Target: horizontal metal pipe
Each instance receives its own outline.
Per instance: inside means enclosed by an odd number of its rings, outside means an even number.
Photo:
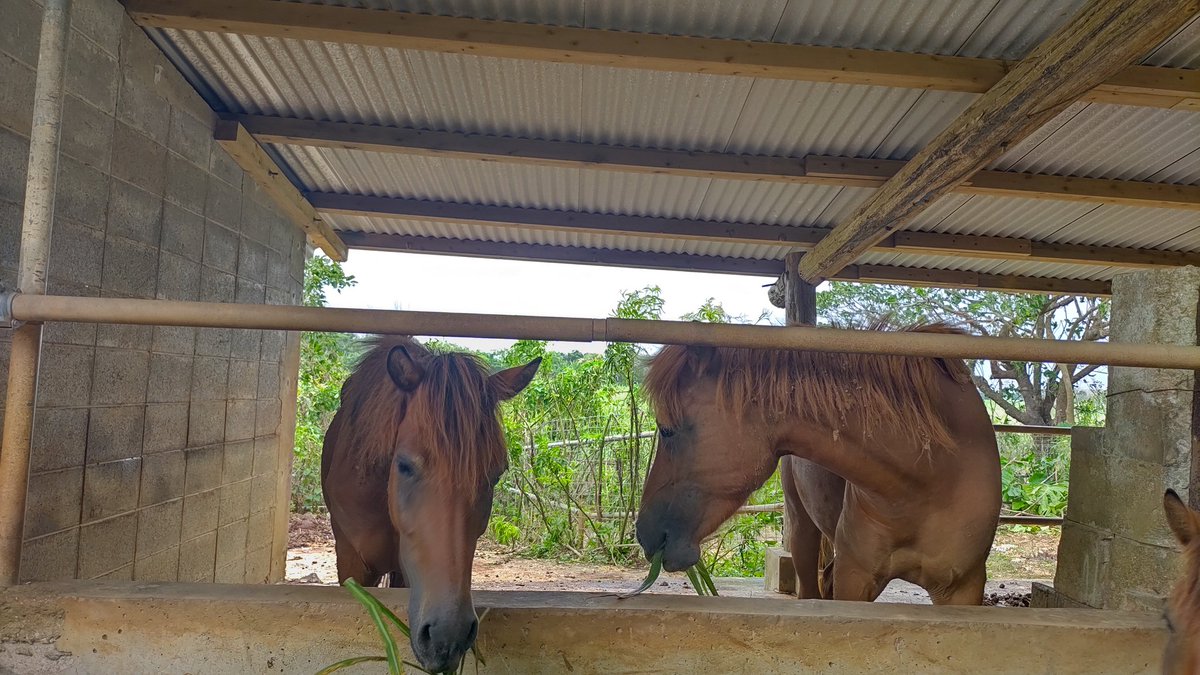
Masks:
[[[807,327],[786,327],[615,319],[592,319],[351,309],[57,296],[14,295],[11,300],[11,316],[18,320],[292,330],[423,335],[430,336],[678,344],[884,354],[929,357],[970,358],[1078,364],[1096,364],[1200,370],[1200,346],[1088,342],[971,336],[967,335],[870,331]]]

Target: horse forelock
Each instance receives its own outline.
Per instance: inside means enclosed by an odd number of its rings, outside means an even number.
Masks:
[[[851,415],[863,419],[868,434],[889,428],[922,443],[948,447],[954,443],[937,400],[940,379],[948,377],[962,386],[970,382],[970,373],[962,360],[844,353],[719,347],[698,349],[669,344],[651,359],[645,385],[661,423],[675,427],[685,415],[683,396],[690,377],[704,376],[716,379],[718,406],[740,419],[755,410],[775,417],[792,416],[834,429],[844,428]],[[943,323],[908,326],[900,330],[909,332],[960,333],[964,331]]]
[[[352,412],[347,430],[350,436],[350,447],[371,464],[391,462],[397,448],[401,424],[413,424],[422,447],[430,452],[426,464],[436,477],[468,488],[473,496],[477,487],[504,469],[507,457],[496,397],[489,384],[489,368],[480,358],[464,353],[432,353],[409,337],[378,338],[347,380],[342,391],[342,408]],[[424,371],[420,384],[412,394],[399,390],[387,372],[387,356],[395,346],[403,346]]]

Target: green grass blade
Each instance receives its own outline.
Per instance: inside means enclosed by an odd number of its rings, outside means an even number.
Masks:
[[[384,644],[390,675],[403,675],[397,646],[394,638],[388,629],[380,609],[381,605],[376,598],[364,589],[358,582],[351,578],[346,580],[343,585],[352,595],[358,601],[364,606],[376,627]]]
[[[626,594],[618,595],[618,598],[623,599],[638,595],[650,588],[657,579],[661,572],[662,566],[663,551],[661,549],[653,556],[647,577],[638,589]]]
[[[407,638],[411,638],[410,630],[407,624],[399,618],[387,607],[353,579],[351,578],[346,581],[344,585],[352,594],[357,599],[366,606],[372,606],[393,624]]]
[[[692,585],[693,589],[697,595],[703,596],[707,594],[707,589],[697,577],[695,567],[689,567],[685,572]]]
[[[695,566],[696,573],[699,578],[705,585],[709,595],[715,596],[719,596],[719,595],[712,577],[706,566],[702,560],[698,560]]]
[[[317,672],[316,675],[325,675],[362,663],[388,660],[386,656],[361,656],[346,659],[330,665]]]

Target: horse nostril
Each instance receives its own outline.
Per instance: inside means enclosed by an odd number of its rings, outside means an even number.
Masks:
[[[431,644],[432,638],[431,634],[432,628],[432,624],[430,623],[423,624],[418,633],[418,640],[420,644],[427,645]]]

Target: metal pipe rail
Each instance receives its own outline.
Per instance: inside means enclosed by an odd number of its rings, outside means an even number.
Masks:
[[[423,335],[430,336],[553,340],[583,342],[599,341],[789,349],[929,357],[988,359],[1200,370],[1200,347],[1156,344],[1105,343],[906,332],[888,332],[809,327],[786,327],[617,319],[597,319],[330,308],[14,294],[0,300],[9,320],[32,322],[63,321],[68,322]]]

